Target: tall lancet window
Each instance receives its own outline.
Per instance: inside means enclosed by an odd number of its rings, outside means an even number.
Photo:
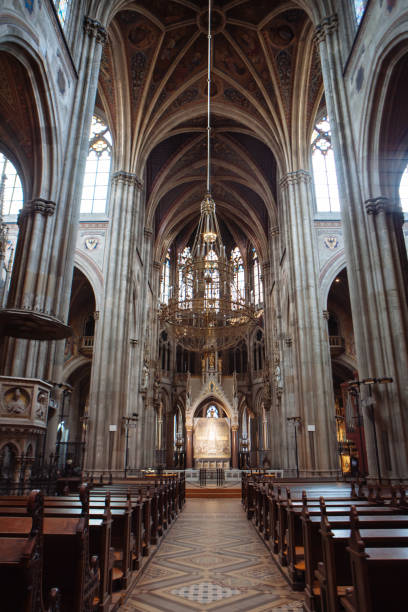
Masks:
[[[357,25],[359,25],[363,17],[366,8],[367,2],[367,0],[353,0],[354,6],[355,17],[356,19]]]
[[[0,202],[2,205],[2,211],[3,216],[12,215],[16,215],[23,206],[23,193],[21,181],[16,169],[10,160],[1,153],[0,154]]]
[[[168,304],[169,299],[170,295],[170,268],[171,264],[170,257],[170,251],[168,250],[164,261],[162,265],[161,271],[160,288],[160,302],[163,304]]]
[[[178,257],[178,282],[179,298],[181,303],[185,303],[185,308],[191,308],[191,302],[187,301],[192,299],[193,295],[193,280],[191,271],[187,269],[187,273],[184,267],[187,263],[191,256],[191,251],[190,247],[185,247]],[[184,274],[182,273],[184,268]]]
[[[316,123],[312,136],[312,158],[315,194],[317,210],[323,212],[336,212],[340,210],[340,206],[333,150],[332,146],[330,125],[328,117],[326,116]]]
[[[253,288],[254,302],[255,306],[261,306],[264,300],[263,285],[262,279],[261,268],[256,250],[253,247],[252,251],[253,263]]]
[[[231,289],[231,295],[233,303],[233,307],[237,309],[239,305],[245,302],[245,274],[243,261],[241,253],[239,248],[235,247],[231,253],[231,261],[233,265],[234,269],[234,282]]]
[[[104,213],[106,209],[106,202],[107,198],[111,165],[112,143],[111,135],[107,126],[100,118],[94,115],[92,119],[89,144],[89,151],[86,164],[80,212],[84,214],[91,214]]]
[[[64,27],[67,20],[68,15],[71,2],[71,0],[53,0],[57,12],[58,18],[60,22],[62,27]]]
[[[408,213],[408,166],[407,166],[401,178],[401,180],[399,190],[400,201],[402,209],[404,212]]]

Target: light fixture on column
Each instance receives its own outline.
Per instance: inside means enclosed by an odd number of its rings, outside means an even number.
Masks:
[[[161,307],[160,319],[168,331],[178,343],[188,350],[203,352],[212,352],[236,345],[256,323],[255,309],[240,292],[235,282],[234,265],[227,257],[215,211],[215,203],[211,193],[211,149],[210,145],[211,127],[211,72],[212,50],[211,19],[211,0],[209,0],[208,19],[208,72],[207,103],[207,179],[206,192],[201,205],[201,213],[191,253],[185,262],[177,269],[177,284],[167,303]]]

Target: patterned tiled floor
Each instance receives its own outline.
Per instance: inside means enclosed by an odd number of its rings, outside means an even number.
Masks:
[[[234,612],[280,612],[299,611],[302,607],[303,595],[292,591],[243,512],[240,500],[222,499],[188,499],[185,508],[120,612],[148,612],[157,611],[176,612],[199,611]]]

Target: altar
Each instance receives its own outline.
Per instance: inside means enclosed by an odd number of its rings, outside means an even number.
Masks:
[[[194,466],[196,469],[201,468],[213,469],[220,468],[227,469],[230,467],[231,453],[230,430],[230,423],[228,418],[203,418],[194,418],[193,439],[193,448]]]

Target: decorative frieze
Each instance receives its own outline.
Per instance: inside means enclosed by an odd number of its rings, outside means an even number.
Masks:
[[[115,183],[121,183],[136,187],[139,191],[143,189],[143,182],[136,174],[128,172],[122,170],[115,172],[112,176],[112,181]]]
[[[50,216],[54,214],[56,205],[55,202],[41,198],[37,198],[27,202],[22,209],[18,217],[17,222],[19,226],[23,219],[29,215],[33,215],[37,213],[41,214],[45,216]]]
[[[337,14],[333,14],[323,19],[321,23],[316,27],[314,35],[314,40],[316,44],[318,44],[326,39],[327,35],[338,30],[338,18]]]
[[[92,38],[95,38],[97,43],[104,45],[107,39],[107,32],[100,22],[89,17],[85,15],[83,24],[84,32]]]

